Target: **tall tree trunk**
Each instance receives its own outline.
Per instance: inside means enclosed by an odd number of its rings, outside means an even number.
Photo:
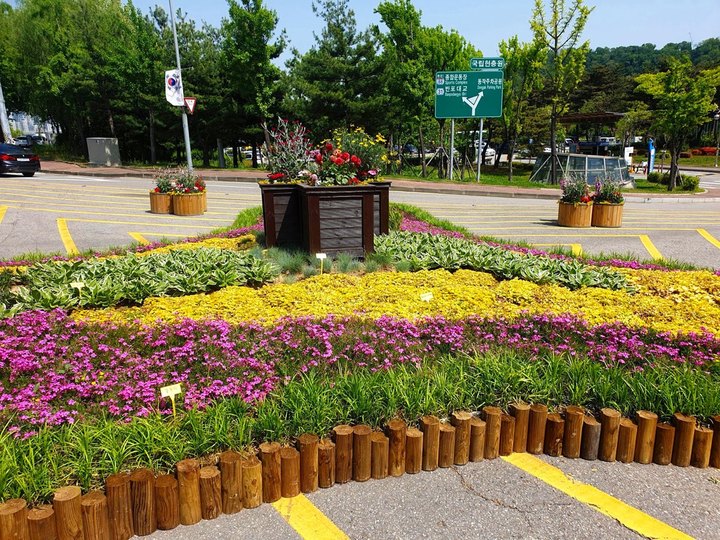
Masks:
[[[422,177],[425,178],[427,177],[427,169],[425,161],[425,155],[424,150],[425,146],[422,127],[422,123],[420,123],[418,128],[419,136],[419,152],[420,160],[422,168]]]
[[[513,162],[514,152],[516,141],[513,139],[508,142],[508,181],[512,183],[513,177]]]
[[[150,150],[150,161],[153,165],[157,162],[156,149],[155,131],[154,124],[154,111],[151,109],[149,109],[149,128]]]
[[[112,112],[109,105],[107,107],[107,113],[109,126],[111,135],[113,138],[116,137],[114,119]]]
[[[679,172],[679,168],[678,164],[681,146],[678,144],[672,144],[670,149],[671,155],[670,174],[668,186],[668,191],[672,191],[676,188],[677,184],[677,179]]]
[[[551,158],[551,171],[550,184],[557,184],[558,182],[556,149],[556,145],[555,141],[556,137],[557,111],[557,105],[553,102],[551,115],[550,132]]]
[[[239,164],[238,159],[238,155],[239,151],[237,143],[234,143],[232,148],[233,150],[233,166],[234,168],[238,168]]]

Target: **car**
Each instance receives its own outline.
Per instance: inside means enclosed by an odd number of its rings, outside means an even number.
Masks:
[[[15,173],[20,173],[24,176],[31,177],[41,169],[40,159],[38,155],[33,152],[29,149],[17,145],[0,143],[0,174]]]
[[[403,147],[403,153],[405,154],[416,155],[420,154],[418,149],[415,145],[408,143],[406,143]]]
[[[496,150],[488,145],[487,141],[483,141],[483,148],[485,152],[484,159],[484,163],[489,164],[487,163],[491,163],[495,160],[496,154]],[[477,148],[479,144],[479,140],[475,140],[475,147]]]

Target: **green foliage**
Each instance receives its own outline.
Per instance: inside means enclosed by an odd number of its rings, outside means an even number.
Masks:
[[[599,203],[620,204],[624,203],[624,198],[621,191],[622,183],[619,179],[608,177],[598,179],[595,185],[595,191],[593,195],[593,203]]]
[[[698,176],[688,175],[681,175],[681,182],[680,182],[682,190],[689,191],[693,192],[698,190],[699,186],[700,180]]]
[[[263,126],[267,132],[270,140],[270,145],[265,147],[265,154],[268,160],[268,167],[271,172],[268,176],[270,183],[291,181],[301,177],[300,172],[307,168],[312,145],[308,137],[308,130],[300,122],[291,122],[286,119],[278,118],[277,125],[271,128]]]
[[[149,467],[159,472],[170,472],[179,460],[189,457],[202,457],[227,449],[243,450],[264,441],[286,441],[308,431],[325,437],[339,423],[366,423],[379,428],[398,415],[412,424],[425,414],[446,415],[455,410],[478,410],[487,405],[506,407],[516,401],[546,403],[551,409],[570,404],[582,406],[593,412],[603,407],[614,407],[628,417],[638,410],[651,410],[668,420],[674,412],[683,411],[705,421],[720,412],[719,370],[704,371],[687,366],[655,366],[636,372],[620,365],[608,366],[582,358],[548,355],[532,357],[505,349],[474,356],[450,356],[427,359],[421,367],[402,365],[374,372],[347,364],[330,371],[312,370],[297,377],[256,405],[249,405],[236,397],[223,398],[204,410],[179,411],[177,419],[157,414],[123,423],[106,418],[86,419],[75,425],[45,428],[27,439],[14,438],[6,429],[0,429],[0,500],[21,497],[31,503],[48,502],[57,488],[74,482],[86,489],[99,488],[109,474],[138,467]]]
[[[276,272],[271,265],[249,254],[223,250],[202,248],[195,250],[179,250],[142,256],[130,254],[122,257],[86,261],[39,263],[27,269],[21,276],[24,285],[9,293],[9,299],[22,310],[35,309],[94,307],[108,307],[123,304],[141,304],[145,298],[153,296],[178,296],[215,290],[232,285],[256,285],[272,280]]]
[[[589,187],[583,175],[575,174],[570,174],[568,177],[560,179],[560,185],[562,192],[560,201],[571,204],[586,203],[590,202],[589,191]]]
[[[478,244],[469,240],[453,238],[422,233],[393,232],[388,235],[376,237],[375,248],[378,253],[390,256],[398,269],[403,262],[409,265],[410,271],[441,268],[452,271],[463,268],[490,273],[498,279],[512,279],[517,278],[540,284],[547,283],[555,283],[573,290],[584,287],[598,287],[616,290],[632,290],[624,276],[618,272],[605,268],[595,268],[573,260],[559,260],[546,257],[521,254],[501,248]]]

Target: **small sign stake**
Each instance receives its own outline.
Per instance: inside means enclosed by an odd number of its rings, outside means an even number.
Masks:
[[[327,255],[324,253],[317,253],[316,256],[317,259],[320,260],[320,273],[322,276],[323,272],[324,260],[326,259]]]
[[[170,398],[172,404],[173,414],[174,418],[176,415],[176,409],[175,396],[183,392],[182,391],[181,384],[177,384],[169,385],[161,388],[161,396]]]
[[[433,298],[433,293],[431,292],[425,292],[427,293],[422,293],[420,296],[420,300],[426,302],[430,302]]]

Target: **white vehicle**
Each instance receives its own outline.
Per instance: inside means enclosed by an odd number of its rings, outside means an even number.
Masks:
[[[489,147],[487,141],[483,141],[483,149],[485,150],[484,163],[489,164],[487,163],[491,163],[495,160],[496,154],[496,150],[491,147]],[[475,140],[475,148],[478,148],[479,140]]]

